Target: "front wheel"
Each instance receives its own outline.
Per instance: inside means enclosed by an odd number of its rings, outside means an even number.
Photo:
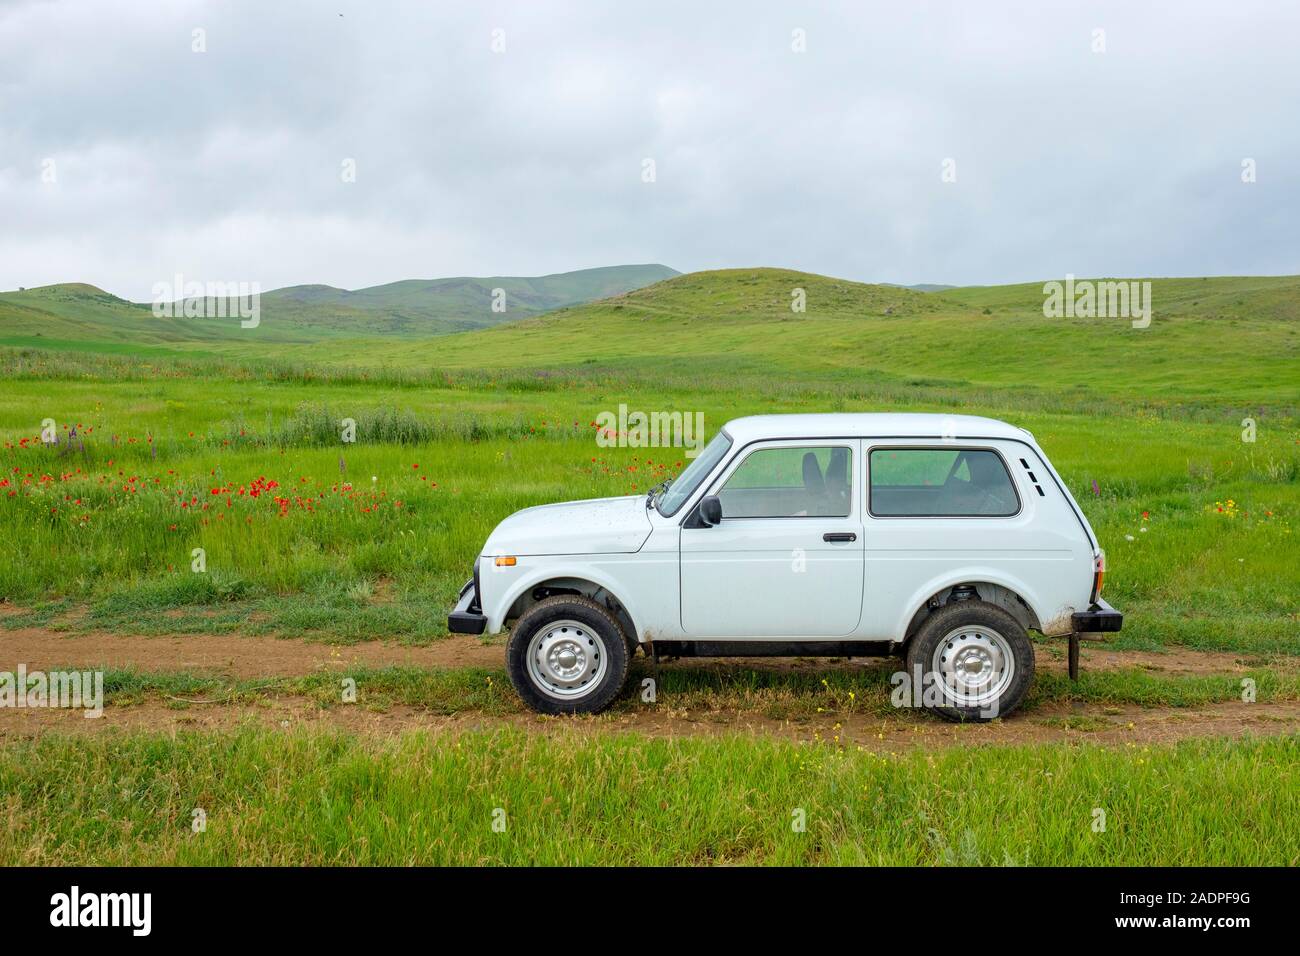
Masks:
[[[1034,678],[1034,652],[1026,631],[1012,615],[997,606],[976,600],[953,601],[931,614],[909,644],[906,661],[909,681],[921,680],[923,706],[953,721],[985,721],[1010,714],[1023,700]]]
[[[522,699],[534,710],[546,714],[596,713],[606,708],[618,695],[625,683],[630,657],[624,631],[607,609],[587,598],[574,595],[558,595],[539,602],[517,621],[506,648],[507,667],[512,682]]]

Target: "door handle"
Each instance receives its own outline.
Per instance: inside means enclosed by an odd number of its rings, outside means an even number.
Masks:
[[[828,542],[851,542],[856,541],[856,533],[850,532],[828,532],[823,535],[823,541]]]

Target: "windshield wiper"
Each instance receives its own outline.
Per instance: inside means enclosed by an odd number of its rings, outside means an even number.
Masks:
[[[648,490],[646,498],[646,508],[649,509],[653,504],[656,495],[666,491],[673,481],[673,478],[668,478],[652,487]]]

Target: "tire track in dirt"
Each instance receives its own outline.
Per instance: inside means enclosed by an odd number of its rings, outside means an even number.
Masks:
[[[752,734],[799,742],[818,741],[885,752],[918,747],[1092,742],[1114,747],[1166,743],[1195,737],[1290,734],[1300,732],[1300,702],[1222,703],[1193,708],[1149,708],[1092,704],[1043,705],[990,724],[955,725],[913,712],[897,716],[821,715],[804,719],[779,720],[732,709],[685,711],[668,704],[579,718],[548,718],[526,713],[496,717],[473,711],[446,717],[402,704],[379,711],[344,704],[324,707],[305,697],[273,693],[253,703],[186,704],[156,699],[106,708],[103,717],[87,720],[80,711],[0,708],[0,739],[27,738],[53,732],[77,734],[143,730],[171,733],[187,730],[234,730],[247,724],[280,729],[310,727],[384,736],[422,729],[441,734],[508,727],[549,734],[595,734],[629,732],[662,737]],[[289,677],[393,665],[443,668],[504,666],[504,641],[457,636],[419,647],[378,641],[352,645],[334,645],[267,636],[213,635],[144,636],[100,633],[63,634],[38,627],[0,632],[0,672],[24,663],[28,669],[127,667],[156,672],[190,672],[241,679]],[[1239,674],[1267,660],[1257,656],[1174,648],[1165,653],[1119,650],[1087,643],[1081,652],[1084,670],[1136,668],[1171,675]],[[740,659],[745,667],[782,671],[889,667],[880,659]],[[1064,673],[1063,647],[1037,646],[1039,670]],[[738,661],[681,660],[663,666],[674,668],[733,666]],[[1276,658],[1271,667],[1300,667],[1297,658]]]
[[[0,670],[13,670],[20,661],[30,670],[63,667],[100,667],[133,668],[145,671],[198,671],[243,679],[300,676],[358,666],[375,667],[402,665],[445,668],[470,667],[504,667],[504,640],[498,637],[487,641],[472,636],[453,636],[422,646],[379,641],[342,645],[260,635],[202,634],[151,636],[93,632],[68,634],[41,628],[19,628],[0,632]],[[1248,670],[1269,658],[1226,652],[1211,652],[1172,648],[1167,652],[1114,650],[1103,645],[1084,643],[1081,653],[1082,669],[1107,670],[1135,667],[1170,675],[1232,674]],[[732,659],[755,669],[790,670],[880,666],[880,659],[769,658],[761,659]],[[1036,646],[1037,667],[1045,672],[1065,671],[1064,644]],[[715,663],[705,660],[680,660],[668,667],[710,667]],[[1275,658],[1273,666],[1300,667],[1300,658]]]
[[[423,646],[376,641],[350,645],[329,644],[258,635],[202,634],[147,636],[101,633],[64,634],[39,628],[22,628],[0,633],[0,670],[11,670],[21,661],[29,670],[68,667],[134,668],[144,671],[193,671],[240,678],[293,677],[360,666],[373,667],[400,665],[447,668],[460,667],[502,667],[504,662],[504,643],[490,644],[473,637],[454,637]]]
[[[1194,738],[1268,736],[1300,733],[1300,702],[1253,703],[1230,702],[1195,708],[1145,708],[1086,705],[1045,706],[992,723],[959,725],[918,714],[882,718],[853,715],[777,720],[735,711],[678,711],[665,706],[586,717],[555,718],[526,714],[495,717],[470,712],[449,717],[402,705],[375,712],[358,706],[320,706],[304,697],[269,697],[253,705],[178,706],[155,700],[124,706],[108,706],[101,717],[87,720],[80,711],[49,709],[0,711],[0,742],[39,737],[46,734],[112,734],[140,731],[170,735],[185,731],[232,732],[250,726],[286,732],[303,729],[339,731],[373,737],[392,737],[411,730],[454,735],[470,731],[514,728],[533,733],[585,736],[630,733],[659,738],[714,737],[735,734],[759,736],[796,743],[818,743],[884,753],[916,749],[935,750],[955,746],[978,746],[1091,743],[1111,747],[1161,745]],[[1071,722],[1082,722],[1088,729],[1079,729]]]

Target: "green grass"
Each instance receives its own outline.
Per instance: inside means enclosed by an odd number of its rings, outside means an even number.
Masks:
[[[441,610],[466,578],[472,557],[497,521],[519,508],[551,501],[635,492],[676,471],[683,451],[598,448],[589,423],[626,397],[595,381],[535,392],[485,384],[419,389],[334,383],[249,386],[236,380],[210,379],[197,393],[190,377],[154,381],[9,380],[0,390],[0,482],[0,529],[12,558],[0,565],[0,594],[23,605],[67,599],[88,609],[84,626],[156,630],[170,623],[146,612],[167,609],[187,619],[176,630],[201,629],[203,614],[236,625],[238,609],[255,611],[251,626],[291,633],[405,638],[440,627]],[[1255,445],[1242,445],[1238,426],[1122,416],[1103,418],[978,406],[965,409],[1007,418],[1033,429],[1087,513],[1110,557],[1107,596],[1130,614],[1122,639],[1149,647],[1174,642],[1201,648],[1296,652],[1300,569],[1294,558],[1294,522],[1300,503],[1294,430],[1262,424]],[[703,410],[710,431],[728,418],[752,411],[815,410],[833,403],[817,395],[769,399],[700,389],[642,393],[645,408]],[[35,408],[82,428],[86,450],[65,454],[33,446]],[[357,443],[345,446],[330,429],[347,416],[358,422]],[[280,486],[255,498],[237,493],[260,477]],[[191,573],[191,551],[205,549],[207,576]],[[281,510],[274,497],[312,501]],[[844,402],[843,407],[868,410],[877,403]]]
[[[1128,612],[1123,647],[1168,645],[1269,654],[1300,652],[1300,570],[1293,531],[1300,508],[1300,431],[1296,377],[1300,281],[1292,277],[1154,281],[1152,327],[1134,331],[1125,320],[1045,320],[1040,285],[920,293],[774,269],[684,275],[626,295],[481,332],[423,340],[355,339],[304,352],[260,328],[235,341],[156,334],[130,324],[130,306],[82,290],[60,308],[80,326],[108,325],[148,355],[99,352],[104,343],[74,338],[65,349],[0,349],[0,529],[11,559],[0,565],[0,596],[30,609],[2,626],[42,619],[59,627],[183,631],[248,629],[349,641],[381,636],[421,642],[440,635],[442,615],[492,526],[518,508],[558,500],[637,492],[681,468],[683,449],[600,449],[591,426],[599,414],[627,401],[633,409],[702,411],[710,434],[729,418],[757,412],[915,410],[971,412],[1005,419],[1033,430],[1083,507],[1109,555],[1108,598]],[[52,451],[33,442],[43,418],[78,428],[85,447]],[[806,289],[808,312],[790,312],[790,289]],[[278,486],[256,498],[238,494],[260,478]],[[190,572],[193,549],[206,551],[205,575]],[[356,443],[341,442],[342,419],[356,421]],[[1256,421],[1256,442],[1242,442],[1243,419]],[[23,324],[9,321],[0,296],[0,335]]]
[[[340,301],[315,329],[302,323],[330,290],[310,290],[239,334],[198,320],[163,320],[85,286],[1,296],[0,373],[0,598],[20,605],[0,626],[140,633],[278,633],[348,643],[384,637],[419,644],[442,638],[445,612],[487,533],[508,513],[536,503],[639,491],[681,467],[681,449],[601,449],[590,425],[602,410],[703,411],[709,434],[732,416],[773,412],[913,410],[986,414],[1032,429],[1078,499],[1109,554],[1106,596],[1127,614],[1115,647],[1235,651],[1254,668],[1239,676],[1166,676],[1135,668],[1084,673],[1078,684],[1041,672],[1024,711],[1083,733],[1105,728],[1099,718],[1057,715],[1061,703],[1185,708],[1240,699],[1242,676],[1254,678],[1260,701],[1300,700],[1295,668],[1266,658],[1300,653],[1300,569],[1293,532],[1300,509],[1300,278],[1154,280],[1152,327],[1135,331],[1126,320],[1044,319],[1040,284],[924,293],[777,270],[750,269],[682,276],[630,294],[478,332],[412,339],[407,318],[376,326]],[[659,740],[609,734],[610,725],[644,705],[631,695],[607,718],[554,723],[555,733],[485,732],[390,739],[299,732],[49,735],[0,747],[0,863],[508,863],[1297,864],[1297,738],[1195,742],[1167,748],[1005,747],[887,755],[745,738]],[[888,668],[827,668],[784,673],[738,666],[663,669],[658,707],[789,719],[890,716]],[[523,709],[500,669],[357,669],[358,707],[511,719]],[[234,682],[209,675],[109,671],[109,706],[205,699],[251,708],[285,696],[341,708],[338,674]],[[77,428],[84,444],[52,450],[32,443],[45,417]],[[188,829],[195,806],[208,811],[207,833]],[[357,421],[356,443],[338,440],[341,419]],[[807,833],[789,830],[794,808],[807,811]],[[807,312],[790,312],[793,289],[806,290]],[[1106,809],[1106,833],[1092,832],[1093,808]],[[506,833],[491,831],[495,807],[506,810]],[[1256,420],[1257,441],[1241,441],[1245,417]],[[191,572],[192,549],[202,547],[207,570]]]
[[[1300,429],[1296,416],[1296,280],[1157,280],[1152,329],[1137,330],[1111,320],[1044,320],[1037,285],[923,294],[776,270],[686,275],[621,297],[484,332],[395,345],[384,338],[312,354],[317,364],[300,363],[292,346],[261,338],[223,356],[198,339],[185,339],[185,354],[165,355],[169,343],[133,333],[156,353],[145,357],[77,350],[0,350],[0,482],[0,530],[13,559],[0,565],[0,596],[31,608],[4,627],[41,618],[59,626],[152,632],[250,629],[347,641],[381,637],[420,642],[441,635],[442,615],[492,525],[521,506],[639,491],[680,468],[682,450],[603,449],[594,442],[594,418],[624,402],[644,410],[703,411],[709,433],[734,416],[775,411],[955,410],[1004,418],[1031,429],[1062,473],[1109,553],[1108,598],[1128,612],[1122,645],[1300,653],[1300,564],[1293,559],[1300,490]],[[33,441],[43,418],[80,426],[84,449],[51,451]],[[809,313],[788,312],[792,283],[809,292]],[[259,478],[279,485],[256,499],[237,493]],[[205,576],[189,571],[195,547],[208,554]],[[341,442],[342,419],[356,420],[356,444]],[[1256,442],[1242,442],[1243,417],[1256,418]],[[309,499],[282,512],[273,498]],[[421,359],[441,359],[448,367],[421,370]],[[55,620],[46,608],[82,609]],[[1073,362],[1093,370],[1074,382]],[[472,353],[474,368],[454,368]]]
[[[1294,409],[1299,391],[1293,371],[1300,340],[1296,311],[1300,279],[1212,279],[1205,284],[1243,303],[1226,315],[1209,303],[1193,306],[1180,297],[1173,311],[1164,307],[1187,280],[1156,280],[1153,285],[1154,318],[1149,329],[1136,330],[1124,319],[1045,319],[1041,286],[1009,287],[1005,306],[988,316],[955,293],[924,294],[778,270],[734,270],[683,276],[617,299],[565,310],[475,335],[429,343],[429,359],[443,365],[563,365],[593,359],[632,368],[669,359],[717,371],[807,370],[818,382],[923,382],[1059,392],[1073,390],[1159,402],[1178,399],[1283,403]],[[806,289],[807,312],[790,311],[791,289]]]
[[[670,371],[683,380],[727,382],[750,377],[817,387],[832,385],[873,395],[887,390],[905,396],[910,388],[944,389],[959,403],[973,390],[994,388],[1027,397],[1053,395],[1071,402],[1120,397],[1150,406],[1225,406],[1233,412],[1264,409],[1294,416],[1300,389],[1293,371],[1300,346],[1300,277],[1153,280],[1153,321],[1148,329],[1133,329],[1125,319],[1054,319],[1043,317],[1041,284],[923,293],[775,269],[748,269],[683,275],[634,292],[478,332],[413,340],[334,328],[324,346],[315,332],[304,341],[302,327],[269,319],[256,329],[229,334],[187,324],[171,332],[155,322],[124,329],[128,316],[93,301],[77,310],[72,328],[33,322],[29,306],[0,299],[0,342],[28,345],[34,332],[97,350],[101,341],[129,341],[186,353],[196,348],[259,363],[268,359],[340,367],[428,369],[570,369],[595,366],[622,376]],[[793,290],[806,291],[806,312],[791,312]],[[87,318],[85,309],[103,306],[104,321]]]
[[[492,716],[527,713],[503,668],[443,668],[391,666],[287,677],[234,680],[190,671],[174,672],[108,668],[104,673],[105,703],[125,707],[152,700],[184,705],[182,698],[249,704],[261,699],[303,697],[322,707],[344,706],[341,691],[344,677],[355,680],[358,706],[382,712],[400,704],[438,715],[482,714]],[[901,667],[896,661],[869,668],[819,668],[794,671],[757,669],[741,665],[720,665],[708,668],[663,666],[654,705],[640,700],[641,681],[653,674],[648,664],[639,658],[634,662],[627,692],[611,708],[612,715],[659,711],[747,713],[774,720],[805,720],[818,717],[889,717],[933,722],[935,718],[892,706],[890,676]],[[1254,682],[1257,703],[1300,700],[1300,671],[1258,667],[1237,675],[1163,675],[1132,668],[1082,673],[1078,683],[1058,674],[1039,674],[1021,712],[1031,715],[1044,706],[1072,703],[1183,708],[1242,700],[1244,678]],[[598,727],[606,718],[589,718]]]
[[[1300,832],[1294,825],[1300,799],[1300,741],[1296,737],[1119,750],[1087,746],[982,748],[881,755],[823,744],[794,745],[749,738],[651,740],[636,736],[531,735],[516,730],[433,736],[418,732],[383,741],[336,734],[245,730],[236,733],[43,738],[10,744],[0,754],[0,864],[241,864],[535,864],[1176,865],[1294,865],[1300,861]],[[192,832],[193,810],[206,814],[206,831]],[[1105,812],[1104,832],[1093,831],[1098,809]]]

